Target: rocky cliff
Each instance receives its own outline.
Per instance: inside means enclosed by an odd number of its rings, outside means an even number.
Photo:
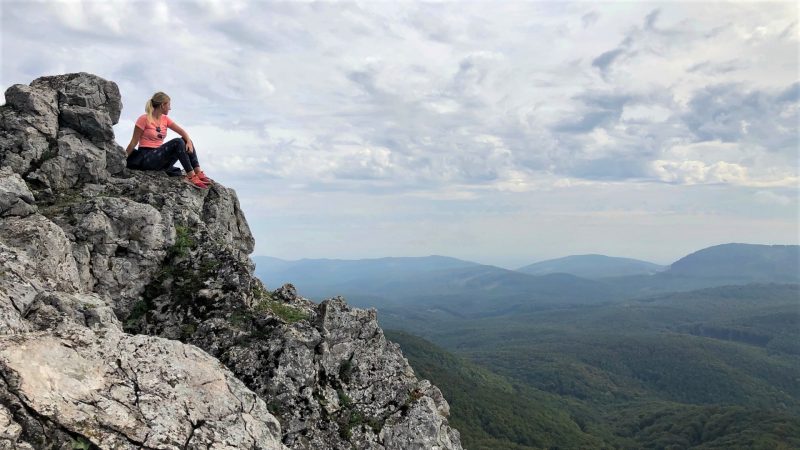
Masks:
[[[396,344],[387,341],[376,321],[376,312],[349,308],[343,299],[335,298],[316,304],[299,296],[290,284],[270,292],[254,275],[249,255],[255,244],[234,192],[218,184],[203,192],[162,173],[134,171],[124,168],[124,150],[115,142],[112,126],[119,120],[122,104],[117,84],[86,73],[39,78],[28,85],[14,85],[5,92],[6,104],[0,107],[0,449],[138,448],[151,449],[205,448],[220,449],[461,449],[457,432],[447,424],[448,406],[437,387],[417,378]]]

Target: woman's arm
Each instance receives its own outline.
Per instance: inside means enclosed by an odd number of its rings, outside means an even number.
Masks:
[[[181,127],[174,122],[171,122],[168,128],[176,132],[183,138],[186,143],[186,149],[188,153],[193,153],[193,144],[187,132]]]
[[[126,156],[129,156],[135,147],[138,143],[144,131],[144,130],[138,127],[139,126],[134,126],[134,129],[132,138],[126,149]]]

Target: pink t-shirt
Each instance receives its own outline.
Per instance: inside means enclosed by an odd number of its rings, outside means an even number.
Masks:
[[[144,130],[144,131],[139,141],[139,147],[156,148],[162,145],[167,134],[168,127],[174,122],[167,116],[163,114],[154,122],[148,123],[147,115],[143,113],[137,120],[135,125]]]

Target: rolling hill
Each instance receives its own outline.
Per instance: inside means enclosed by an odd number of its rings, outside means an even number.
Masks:
[[[564,273],[590,279],[637,275],[650,275],[666,269],[666,267],[648,262],[629,258],[610,257],[603,255],[593,254],[589,255],[576,255],[534,263],[517,269],[518,272],[534,275],[543,275],[555,273]]]
[[[338,295],[344,296],[351,304],[362,307],[376,307],[386,314],[419,316],[421,312],[435,316],[469,318],[525,312],[567,305],[607,303],[670,292],[687,291],[718,286],[744,284],[754,282],[800,283],[800,273],[795,273],[800,246],[772,246],[737,244],[727,244],[701,250],[678,260],[669,269],[649,275],[638,275],[592,279],[565,273],[534,275],[442,256],[353,260],[312,260],[286,261],[273,258],[255,256],[256,274],[270,287],[292,281],[300,294],[318,301]],[[549,268],[561,267],[598,275],[603,267],[620,269],[625,264],[632,264],[642,270],[656,270],[659,266],[596,255],[591,257],[565,258],[560,263],[550,262]]]
[[[794,381],[800,361],[791,355],[743,343],[668,331],[689,318],[698,307],[684,308],[699,296],[719,303],[716,313],[727,303],[734,303],[735,317],[762,316],[761,311],[797,305],[790,300],[796,287],[773,287],[761,309],[751,294],[759,289],[758,285],[744,291],[709,291],[681,297],[669,296],[642,303],[643,311],[629,311],[620,323],[609,322],[609,317],[620,314],[619,305],[573,308],[568,311],[547,311],[540,317],[494,318],[483,325],[473,322],[452,330],[436,324],[435,338],[447,343],[455,354],[421,338],[403,332],[387,331],[387,337],[398,343],[418,374],[438,385],[451,405],[451,422],[461,431],[465,449],[522,450],[537,448],[687,448],[703,449],[752,448],[791,449],[800,445],[799,393]],[[674,308],[677,312],[655,327],[662,308]],[[796,327],[778,327],[780,333],[798,334]],[[712,310],[703,319],[716,316]]]
[[[417,258],[388,258],[384,260],[335,261],[299,261],[294,264],[277,263],[264,264],[256,257],[256,274],[269,285],[276,286],[284,280],[292,280],[302,295],[318,300],[338,295],[346,297],[349,303],[362,307],[374,307],[384,310],[400,308],[421,308],[434,309],[440,313],[466,317],[504,314],[550,306],[554,304],[582,304],[611,301],[619,296],[613,287],[605,283],[564,274],[533,276],[501,268],[439,257]],[[277,267],[283,265],[281,269],[270,272],[270,267]]]
[[[688,276],[698,278],[734,278],[748,282],[783,282],[796,283],[800,282],[800,246],[794,245],[760,245],[731,243],[707,248],[698,251],[684,257],[672,264],[664,274]]]

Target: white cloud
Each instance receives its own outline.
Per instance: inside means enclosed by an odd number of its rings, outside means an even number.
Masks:
[[[87,30],[90,22],[85,11],[86,9],[83,1],[57,1],[52,4],[57,17],[63,24],[70,28],[78,30]]]
[[[625,122],[641,122],[660,123],[664,122],[673,115],[673,111],[661,105],[655,104],[639,104],[625,105],[620,119]]]
[[[623,199],[647,202],[631,193],[650,183],[664,198],[675,199],[686,189],[718,189],[725,203],[772,206],[766,210],[794,224],[783,215],[794,205],[753,191],[776,192],[792,201],[797,197],[779,190],[797,187],[798,100],[790,87],[798,81],[797,4],[619,3],[612,12],[586,3],[508,2],[409,3],[371,2],[316,3],[209,0],[186,2],[5,2],[2,17],[2,80],[5,86],[60,72],[89,71],[119,83],[125,106],[117,140],[127,143],[134,121],[150,94],[161,89],[173,97],[173,118],[192,134],[208,171],[237,186],[247,198],[274,191],[275,210],[286,207],[280,195],[328,196],[333,192],[367,193],[373,205],[392,195],[414,196],[404,214],[427,216],[446,208],[455,216],[481,204],[503,203],[508,196],[542,196],[552,203],[567,202],[575,213],[613,199],[586,196],[585,192],[612,190]],[[342,193],[320,202],[320,216],[350,198]],[[712,210],[717,199],[691,208]],[[584,188],[584,198],[572,199],[571,194]],[[149,34],[138,19],[144,11]]]
[[[163,2],[133,3],[125,1],[115,0],[101,2],[90,0],[53,0],[44,3],[54,12],[57,19],[68,28],[77,31],[92,33],[107,33],[120,36],[126,33],[126,26],[134,15],[146,11],[148,17],[157,23],[163,21],[166,6]],[[43,3],[39,3],[40,8]]]
[[[202,7],[203,11],[208,19],[215,21],[233,19],[241,16],[240,15],[250,2],[243,0],[196,0],[197,4]]]
[[[441,114],[451,114],[459,111],[460,107],[459,103],[451,99],[434,99],[436,100],[426,101],[424,104],[427,108],[436,113]]]
[[[713,141],[676,144],[662,154],[668,160],[655,160],[652,167],[660,180],[670,182],[705,183],[729,183],[754,187],[785,186],[796,186],[798,182],[798,167],[787,160],[785,156],[779,153],[769,151],[760,146],[744,143]]]
[[[695,160],[673,161],[657,160],[652,163],[651,169],[656,177],[665,182],[685,184],[726,183],[740,185],[748,185],[763,186],[764,184],[787,185],[796,181],[796,178],[787,178],[772,180],[759,180],[751,179],[746,168],[738,164],[721,161],[710,164]]]
[[[683,143],[672,146],[664,153],[674,159],[691,160],[698,160],[706,162],[711,162],[723,160],[738,162],[742,162],[754,155],[759,150],[750,148],[751,151],[747,151],[749,147],[735,143],[729,143],[718,141],[704,141],[706,142],[688,143]]]
[[[392,159],[392,152],[386,148],[380,148],[357,146],[337,146],[333,154],[334,158],[331,162],[330,172],[326,175],[338,178],[353,179],[384,179],[393,176],[394,166]]]

